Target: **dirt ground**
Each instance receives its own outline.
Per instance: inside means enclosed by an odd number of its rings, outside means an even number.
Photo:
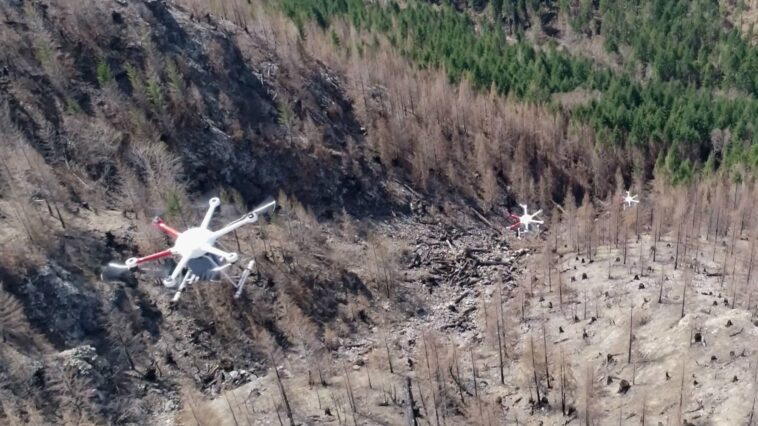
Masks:
[[[542,255],[537,249],[528,254],[511,282],[476,284],[461,302],[476,309],[471,331],[440,330],[440,319],[433,315],[394,325],[391,340],[421,339],[436,351],[431,371],[438,371],[452,356],[459,361],[460,377],[471,377],[471,357],[476,365],[478,401],[465,393],[465,404],[441,403],[443,391],[431,396],[432,377],[424,366],[424,346],[394,356],[394,375],[388,372],[384,345],[385,333],[375,331],[356,351],[342,350],[330,370],[329,387],[309,386],[303,374],[292,374],[305,359],[288,358],[279,369],[297,419],[308,419],[307,424],[397,424],[403,422],[402,376],[409,376],[422,386],[413,390],[422,415],[421,424],[579,424],[726,425],[749,424],[754,400],[758,327],[754,323],[755,303],[744,266],[750,253],[747,241],[738,240],[732,255],[724,241],[689,240],[686,255],[682,244],[675,271],[676,237],[666,234],[657,245],[656,261],[652,262],[651,236],[642,234],[639,243],[631,232],[625,262],[623,246],[594,247],[592,259],[585,253],[577,253],[561,242],[549,289]],[[240,387],[206,406],[224,419],[220,424],[279,424],[274,407],[279,407],[279,414],[287,424],[273,373]],[[482,304],[492,306],[497,302],[498,285],[503,287],[506,330],[505,384],[499,384],[499,353],[485,322],[493,323],[491,308],[486,321]],[[541,394],[548,402],[539,406],[530,402],[535,396],[530,344],[533,340]],[[428,306],[442,308],[462,289],[440,289],[438,298],[427,299]],[[561,414],[561,360],[568,405],[574,408],[572,414]],[[348,379],[358,409],[354,420],[349,408]],[[446,407],[441,421],[433,418],[433,405]],[[444,384],[450,401],[458,398],[450,380]],[[550,387],[545,382],[544,346],[546,342]],[[523,242],[508,240],[514,245],[541,246],[538,241]],[[682,315],[683,285],[689,282]],[[471,393],[474,384],[468,378],[463,386]],[[727,261],[727,277],[721,276],[725,254]],[[407,357],[416,361],[414,369],[403,359]],[[629,353],[631,315],[632,341]]]

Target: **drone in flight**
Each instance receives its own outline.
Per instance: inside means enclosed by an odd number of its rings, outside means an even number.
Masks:
[[[624,205],[624,209],[631,207],[634,205],[639,204],[638,195],[632,195],[631,196],[630,191],[627,190],[625,195],[622,200],[622,201]]]
[[[162,283],[166,288],[178,288],[172,301],[177,302],[182,292],[188,285],[201,281],[215,281],[222,277],[228,280],[236,288],[235,299],[240,297],[245,283],[254,266],[254,260],[250,261],[236,282],[224,271],[239,260],[239,254],[221,249],[218,239],[245,225],[256,223],[261,215],[269,213],[276,208],[276,202],[270,199],[238,219],[215,231],[209,229],[210,222],[221,203],[219,198],[215,197],[209,200],[209,207],[200,225],[180,232],[167,225],[159,216],[152,221],[158,229],[173,239],[173,247],[146,256],[129,258],[123,264],[111,263],[102,270],[101,277],[102,281],[118,281],[126,272],[134,270],[148,263],[160,261],[170,258],[179,257],[172,271],[163,278]]]
[[[528,209],[526,204],[520,204],[523,210],[523,214],[519,216],[519,215],[511,213],[510,218],[515,221],[508,229],[516,231],[517,236],[520,240],[522,234],[526,234],[532,231],[539,232],[539,226],[544,223],[544,221],[535,219],[543,210],[539,210],[531,214],[528,213]]]

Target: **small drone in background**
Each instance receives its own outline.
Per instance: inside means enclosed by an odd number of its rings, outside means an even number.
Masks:
[[[520,204],[523,210],[523,214],[519,216],[519,215],[511,213],[510,217],[515,223],[509,226],[509,229],[516,231],[517,236],[520,240],[522,234],[526,234],[532,231],[539,233],[539,226],[544,223],[544,221],[535,219],[543,210],[539,210],[531,214],[528,213],[528,209],[526,204]]]
[[[622,201],[624,205],[624,209],[629,208],[637,204],[639,204],[638,195],[631,195],[629,190],[626,191],[626,196],[624,196]]]
[[[172,301],[178,301],[182,291],[189,285],[201,281],[216,281],[222,276],[236,288],[235,297],[239,299],[246,281],[254,266],[254,260],[250,260],[236,282],[224,271],[239,260],[239,253],[226,251],[219,247],[218,239],[245,225],[256,223],[260,216],[274,210],[276,206],[275,200],[268,200],[240,218],[215,231],[209,229],[210,222],[220,202],[219,198],[215,197],[209,200],[209,207],[200,225],[180,232],[170,227],[158,216],[152,221],[155,226],[175,241],[171,248],[142,257],[133,257],[126,260],[124,264],[110,263],[101,271],[101,280],[106,281],[119,281],[125,273],[132,271],[148,263],[159,261],[177,256],[179,259],[172,271],[162,278],[163,286],[177,289]]]

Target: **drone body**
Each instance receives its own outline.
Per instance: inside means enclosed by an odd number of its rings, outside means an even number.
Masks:
[[[624,205],[624,209],[631,207],[636,204],[639,204],[639,200],[637,200],[638,195],[632,195],[631,196],[630,191],[627,190],[625,196],[624,196],[622,201]]]
[[[166,258],[177,256],[179,260],[171,273],[163,279],[163,283],[166,287],[173,288],[180,284],[174,300],[178,299],[179,295],[186,285],[218,275],[239,259],[238,253],[225,251],[217,246],[217,240],[243,226],[257,222],[260,215],[273,210],[277,204],[272,199],[236,220],[215,231],[209,229],[210,222],[221,201],[215,197],[209,200],[209,207],[200,226],[190,228],[180,233],[166,224],[161,218],[157,217],[153,220],[154,226],[175,240],[173,246],[168,249],[142,257],[129,258],[123,266],[113,264],[109,265],[110,271],[106,269],[101,276],[105,280],[105,275],[115,275],[124,270],[130,270],[146,263]],[[239,288],[234,297],[239,297],[243,285],[253,266],[252,260],[243,273],[240,282],[234,286]],[[186,267],[187,272],[182,276]]]
[[[527,204],[520,204],[523,210],[523,214],[521,216],[514,214],[509,215],[516,222],[508,228],[515,231],[519,239],[522,235],[532,231],[539,232],[539,226],[544,223],[544,221],[535,219],[543,210],[539,210],[529,215]]]

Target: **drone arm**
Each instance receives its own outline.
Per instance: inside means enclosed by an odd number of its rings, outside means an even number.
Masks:
[[[247,224],[251,224],[257,222],[258,218],[258,214],[251,212],[233,222],[218,230],[212,233],[214,238],[218,238],[231,232]]]
[[[176,301],[177,303],[183,291],[187,285],[192,284],[199,281],[199,277],[196,275],[188,272],[182,280],[174,296],[171,301],[175,303]]]
[[[216,208],[220,205],[220,200],[215,197],[209,200],[209,207],[205,215],[200,228],[207,229],[209,225]]]
[[[187,265],[190,259],[186,256],[181,258],[174,269],[172,273],[168,278],[163,281],[164,286],[171,288],[176,286],[176,279],[178,278],[182,271]]]
[[[172,256],[172,252],[170,248],[162,251],[151,254],[150,255],[138,258],[131,258],[126,261],[126,267],[132,268],[145,263],[153,261]]]
[[[228,262],[235,262],[238,258],[237,253],[227,252],[209,244],[202,247],[207,252],[220,257]]]
[[[167,225],[165,223],[160,217],[156,217],[153,221],[153,224],[160,230],[173,238],[177,238],[179,234],[179,232]]]
[[[271,212],[275,209],[276,205],[276,201],[274,200],[270,200],[256,207],[252,212],[253,213],[257,215],[262,214],[266,214]]]

